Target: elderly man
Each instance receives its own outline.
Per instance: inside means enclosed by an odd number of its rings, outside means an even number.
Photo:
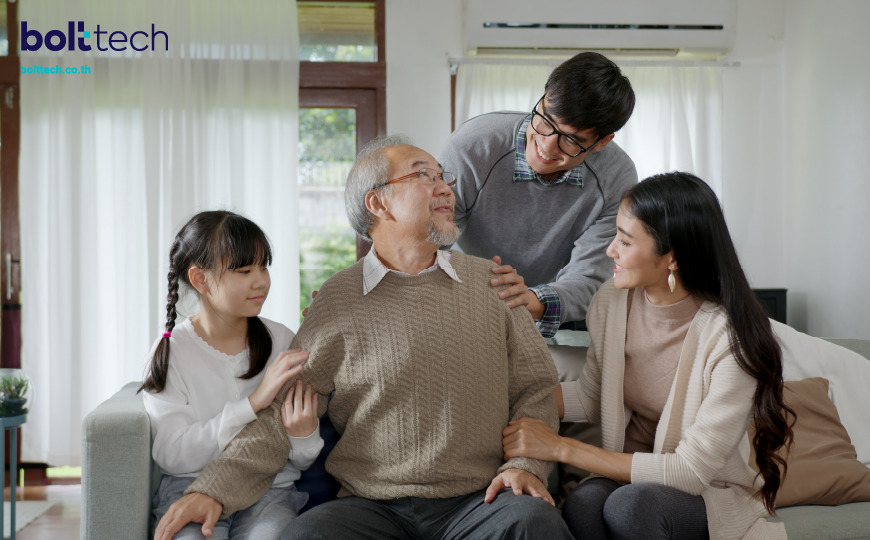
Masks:
[[[455,242],[453,175],[443,170],[431,155],[397,137],[375,140],[360,152],[347,180],[346,201],[348,216],[357,233],[374,241],[369,255],[324,283],[291,346],[311,351],[301,377],[320,395],[335,394],[328,405],[330,416],[342,436],[325,464],[342,486],[340,498],[311,509],[292,522],[281,538],[571,538],[545,487],[551,464],[532,459],[503,459],[502,431],[510,421],[525,417],[539,418],[555,428],[558,423],[553,395],[557,377],[551,359],[527,309],[509,309],[490,285],[492,263],[486,260],[438,249]],[[202,474],[159,524],[155,539],[164,540],[189,521],[203,522],[206,533],[222,511],[225,516],[255,502],[285,461],[290,447],[282,429],[280,398],[245,429]]]

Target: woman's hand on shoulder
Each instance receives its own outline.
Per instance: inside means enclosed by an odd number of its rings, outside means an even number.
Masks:
[[[268,367],[258,387],[248,398],[252,408],[255,413],[269,406],[283,386],[302,371],[303,363],[309,358],[309,352],[296,349],[291,349],[280,353],[274,362]]]

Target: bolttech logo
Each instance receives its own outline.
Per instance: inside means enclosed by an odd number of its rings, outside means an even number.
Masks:
[[[66,33],[56,28],[43,33],[36,29],[28,28],[28,21],[21,21],[20,44],[20,51],[37,51],[44,46],[51,51],[59,51],[66,48],[70,51],[90,51],[92,47],[91,42],[91,31],[85,31],[85,21],[69,21]],[[99,51],[125,51],[129,49],[137,51],[156,50],[161,35],[164,48],[168,52],[168,35],[165,31],[156,30],[155,25],[151,23],[151,33],[141,30],[135,31],[128,35],[124,32],[119,30],[111,31],[103,30],[98,23],[93,33],[96,39],[93,43]]]

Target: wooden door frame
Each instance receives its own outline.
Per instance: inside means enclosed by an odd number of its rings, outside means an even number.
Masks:
[[[0,313],[0,368],[21,368],[21,306],[19,173],[20,135],[20,58],[18,54],[19,38],[17,3],[6,1],[8,55],[0,58],[0,140],[0,224],[0,294],[2,309]],[[27,463],[19,461],[19,467],[24,470],[26,484],[47,484],[46,463]],[[9,436],[7,431],[3,443],[6,447],[7,468],[9,455]],[[18,438],[18,451],[20,456],[21,438]],[[4,478],[8,477],[9,472],[5,471]]]
[[[6,2],[7,18],[8,56],[0,57],[0,140],[0,221],[0,296],[2,300],[2,328],[0,332],[0,368],[20,368],[20,308],[20,264],[19,187],[20,108],[20,58],[18,54],[18,28],[17,3]]]

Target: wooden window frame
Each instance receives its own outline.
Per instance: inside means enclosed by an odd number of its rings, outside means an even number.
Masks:
[[[299,90],[334,90],[338,89],[373,90],[375,94],[375,114],[377,122],[376,134],[380,136],[386,134],[386,72],[385,49],[385,0],[342,0],[349,3],[358,2],[375,3],[375,26],[377,50],[377,62],[320,62],[300,61]]]
[[[357,110],[357,149],[373,138],[386,135],[386,71],[385,48],[385,0],[341,0],[348,2],[360,2],[375,3],[375,26],[377,50],[377,62],[319,62],[301,61],[299,83],[300,107],[351,107]],[[361,259],[368,251],[371,244],[357,236],[357,257]],[[369,126],[372,114],[375,122],[373,131]]]

